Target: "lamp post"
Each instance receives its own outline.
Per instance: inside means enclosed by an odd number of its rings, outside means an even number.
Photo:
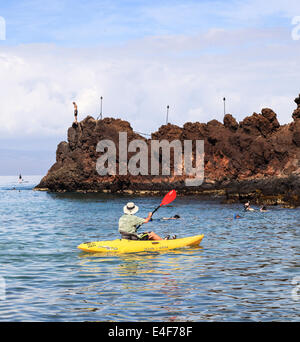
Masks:
[[[167,105],[167,109],[166,122],[166,126],[168,123],[169,109],[169,105]]]
[[[100,113],[98,117],[97,118],[98,121],[100,117],[102,121],[102,102],[103,98],[101,95],[100,99],[101,103],[100,101]]]
[[[224,117],[226,113],[226,99],[224,96],[223,100],[224,104]]]
[[[100,115],[102,121],[102,102],[103,98],[101,95],[100,100],[101,100],[100,111]]]

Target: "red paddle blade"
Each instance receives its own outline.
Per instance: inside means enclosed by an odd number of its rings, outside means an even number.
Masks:
[[[171,190],[170,192],[166,194],[161,203],[160,206],[169,204],[170,203],[175,200],[176,196],[176,192],[175,190]]]

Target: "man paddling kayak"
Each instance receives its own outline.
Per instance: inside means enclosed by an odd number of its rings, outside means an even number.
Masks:
[[[144,240],[142,239],[151,240],[163,240],[162,238],[153,232],[137,234],[137,230],[141,225],[149,222],[152,216],[151,211],[146,219],[135,216],[139,209],[133,202],[130,202],[122,208],[124,213],[119,220],[119,231],[123,239],[136,240]]]

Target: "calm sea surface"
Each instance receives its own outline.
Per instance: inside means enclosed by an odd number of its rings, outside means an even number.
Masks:
[[[240,204],[223,205],[216,201],[200,199],[196,197],[177,198],[172,205],[160,209],[154,216],[155,220],[145,226],[145,230],[154,230],[160,235],[173,234],[182,237],[205,233],[200,247],[158,253],[118,255],[91,255],[76,249],[81,242],[119,238],[117,230],[117,223],[123,207],[128,201],[134,200],[140,208],[139,215],[144,217],[160,203],[160,197],[132,197],[104,195],[64,194],[53,194],[32,191],[33,186],[38,183],[41,177],[24,177],[26,183],[18,184],[17,177],[0,177],[0,321],[9,321],[176,321],[299,321],[300,309],[300,210],[274,207],[267,213],[254,212],[244,213]],[[177,221],[163,221],[157,219],[178,214],[183,218]],[[234,213],[240,213],[243,219],[233,220]]]

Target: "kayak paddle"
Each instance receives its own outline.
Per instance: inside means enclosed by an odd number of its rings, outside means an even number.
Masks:
[[[175,200],[176,196],[176,191],[174,190],[172,190],[166,194],[163,199],[160,205],[156,208],[154,210],[152,213],[152,216],[161,206],[166,205],[170,203]],[[135,228],[138,229],[142,226],[140,225]]]
[[[152,216],[161,206],[166,205],[170,203],[175,200],[176,196],[176,191],[174,190],[172,190],[166,194],[163,199],[160,205],[156,208],[155,209],[152,213]]]

